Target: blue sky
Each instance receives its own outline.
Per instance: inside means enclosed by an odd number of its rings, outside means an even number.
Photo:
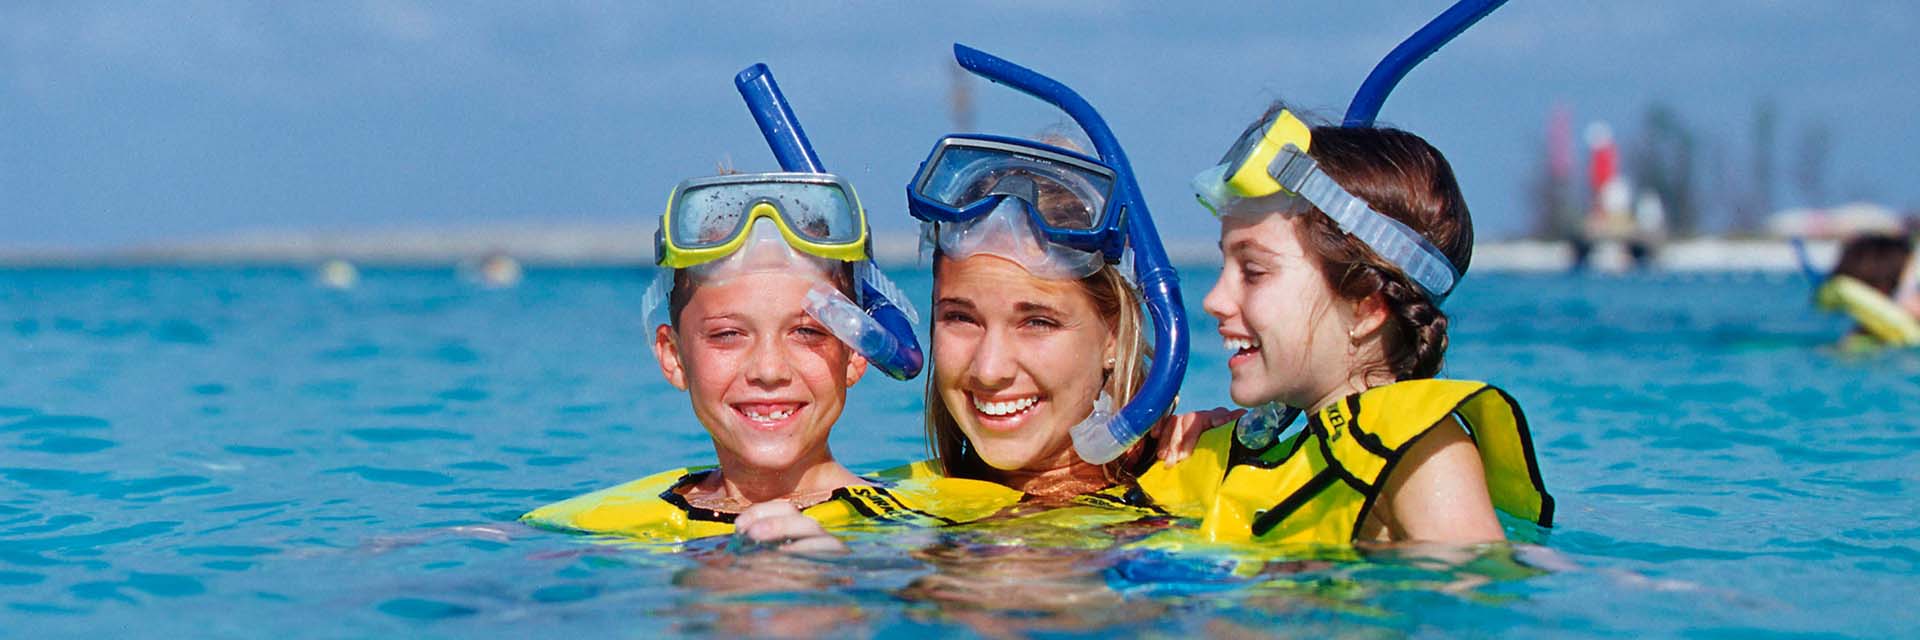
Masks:
[[[537,221],[651,223],[672,184],[726,162],[747,171],[775,168],[730,82],[733,73],[756,61],[771,65],[828,167],[855,181],[881,234],[905,234],[902,187],[933,142],[951,127],[946,107],[951,42],[962,41],[1043,71],[1075,87],[1103,112],[1128,150],[1163,231],[1176,239],[1204,239],[1213,227],[1179,223],[1200,214],[1183,188],[1269,100],[1280,97],[1336,118],[1374,61],[1447,4],[1430,0],[1328,0],[1311,2],[1152,4],[987,2],[942,4],[716,3],[574,3],[528,8],[515,3],[12,2],[0,6],[0,248],[103,248],[213,237],[240,231],[417,227]],[[1667,103],[1737,170],[1749,166],[1748,133],[1757,102],[1773,101],[1787,148],[1811,124],[1832,130],[1831,193],[1920,208],[1919,122],[1920,4],[1905,2],[1555,2],[1514,0],[1412,73],[1386,105],[1381,119],[1422,134],[1446,152],[1456,167],[1483,237],[1512,236],[1528,228],[1525,195],[1550,107],[1564,102],[1580,122],[1605,117],[1630,141],[1648,103]],[[974,84],[981,130],[1023,135],[1063,121],[1038,103],[991,85]],[[1782,183],[1776,201],[1797,205],[1797,191]]]

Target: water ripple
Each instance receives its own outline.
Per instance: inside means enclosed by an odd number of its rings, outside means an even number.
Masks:
[[[353,466],[326,470],[329,473],[348,473],[357,475],[369,481],[414,486],[443,486],[455,483],[454,477],[434,472],[408,469],[394,469],[363,466]]]

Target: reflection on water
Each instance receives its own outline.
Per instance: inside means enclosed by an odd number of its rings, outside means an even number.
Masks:
[[[637,316],[646,272],[532,270],[515,289],[480,289],[447,271],[367,270],[352,290],[318,290],[302,270],[0,270],[0,635],[71,636],[126,629],[157,637],[718,635],[1029,636],[1060,632],[1226,636],[1576,635],[1757,635],[1826,632],[1862,637],[1910,634],[1920,619],[1908,602],[1920,565],[1914,468],[1920,467],[1920,354],[1841,354],[1826,347],[1846,322],[1807,313],[1799,281],[1761,278],[1539,278],[1475,274],[1449,304],[1456,332],[1448,373],[1499,382],[1527,407],[1547,478],[1563,508],[1551,533],[1514,529],[1522,543],[1449,560],[1415,548],[1248,559],[1123,548],[1178,522],[1132,518],[1075,531],[1013,521],[1000,528],[854,532],[848,556],[803,558],[730,550],[723,539],[668,553],[524,528],[513,520],[529,508],[662,469],[710,461],[713,452],[679,394],[660,380]],[[855,468],[878,469],[923,456],[918,385],[870,375],[855,389],[832,445]],[[1189,408],[1225,403],[1223,357],[1199,339],[1182,401]],[[926,296],[925,274],[896,273],[907,291]],[[1212,271],[1187,268],[1187,286],[1204,289]],[[1196,308],[1196,336],[1212,329]]]

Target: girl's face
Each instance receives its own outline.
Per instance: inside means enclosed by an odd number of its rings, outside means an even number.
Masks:
[[[677,330],[663,325],[656,330],[655,350],[668,381],[689,393],[695,414],[711,435],[723,468],[783,470],[828,459],[827,434],[843,409],[847,389],[859,380],[868,364],[804,311],[804,294],[815,281],[785,273],[752,273],[697,287],[681,312]]]
[[[1249,407],[1273,401],[1309,409],[1340,390],[1353,376],[1351,331],[1356,327],[1354,305],[1335,296],[1318,264],[1309,257],[1301,241],[1300,216],[1272,215],[1232,215],[1222,217],[1221,248],[1225,262],[1219,279],[1203,301],[1204,310],[1219,322],[1219,332],[1232,355],[1228,362],[1231,375],[1230,394],[1235,403]]]
[[[1094,302],[1078,282],[1037,278],[1016,264],[991,255],[980,254],[957,260],[942,257],[936,265],[933,343],[935,387],[950,413],[982,460],[996,469],[1038,471],[1068,467],[1079,460],[1072,451],[1070,429],[1088,416],[1105,380],[1105,362],[1114,355],[1114,333],[1098,312]]]

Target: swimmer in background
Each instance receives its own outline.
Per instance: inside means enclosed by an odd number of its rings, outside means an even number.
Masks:
[[[1870,234],[1849,239],[1842,247],[1835,267],[1816,293],[1816,304],[1824,309],[1844,311],[1856,320],[1854,327],[1840,342],[1844,350],[1863,350],[1889,346],[1903,347],[1920,345],[1920,273],[1916,273],[1913,246],[1908,239],[1890,235]]]
[[[520,263],[505,251],[493,249],[478,259],[460,263],[458,270],[464,278],[484,288],[493,289],[511,288],[520,284],[524,277],[524,270]]]
[[[1309,127],[1276,103],[1254,122],[1217,166],[1193,178],[1195,193],[1221,224],[1222,273],[1202,303],[1230,351],[1231,397],[1242,406],[1263,407],[1235,425],[1204,435],[1193,457],[1229,466],[1200,529],[1206,539],[1337,545],[1352,542],[1482,543],[1506,538],[1495,507],[1541,525],[1550,525],[1552,511],[1518,404],[1503,392],[1484,383],[1437,379],[1448,344],[1448,318],[1440,307],[1470,262],[1473,240],[1471,220],[1449,164],[1439,151],[1414,134],[1388,128]],[[1310,417],[1304,429],[1283,437],[1285,408],[1298,407]]]

